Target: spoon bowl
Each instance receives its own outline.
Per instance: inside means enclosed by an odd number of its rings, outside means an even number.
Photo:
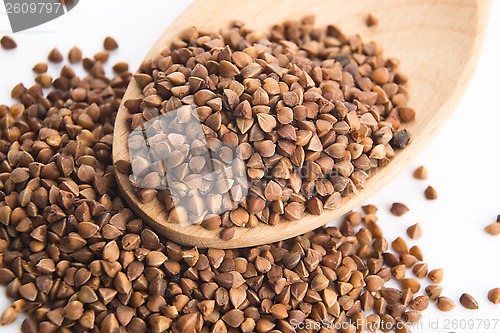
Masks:
[[[376,40],[384,49],[384,56],[399,58],[401,71],[410,77],[409,89],[412,107],[417,111],[417,118],[405,126],[412,135],[412,141],[406,148],[398,152],[389,165],[378,169],[368,180],[365,189],[354,195],[343,198],[341,208],[325,211],[319,216],[307,215],[296,221],[288,221],[272,226],[260,223],[256,228],[238,228],[230,241],[222,241],[219,236],[220,230],[208,230],[198,225],[185,226],[169,222],[163,206],[157,199],[145,204],[138,200],[127,175],[116,172],[117,182],[128,205],[151,227],[167,237],[179,243],[196,247],[229,248],[244,247],[270,243],[298,235],[324,225],[358,206],[389,182],[417,156],[442,126],[456,107],[472,75],[478,60],[487,21],[490,4],[488,0],[344,0],[318,0],[284,1],[240,0],[237,5],[226,0],[197,0],[164,32],[144,59],[150,59],[169,46],[169,42],[184,29],[194,25],[199,29],[215,31],[236,19],[245,23],[248,27],[258,31],[267,31],[272,25],[288,19],[299,19],[308,14],[315,14],[317,27],[335,23],[347,35],[360,34],[364,40]],[[114,134],[113,161],[130,160],[127,143],[130,130],[127,121],[129,113],[122,103],[117,115]],[[141,90],[133,79],[123,99],[140,98]],[[373,27],[366,26],[366,17],[370,13],[379,18],[379,23]]]

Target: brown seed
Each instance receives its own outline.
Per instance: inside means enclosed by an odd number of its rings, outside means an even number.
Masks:
[[[371,292],[376,292],[380,290],[385,284],[385,280],[383,280],[380,276],[376,275],[370,275],[365,279],[366,285],[367,290]]]
[[[446,297],[440,296],[437,301],[437,305],[438,309],[444,312],[448,312],[455,308],[456,306],[454,302],[450,299]]]
[[[392,247],[398,254],[402,255],[408,253],[408,247],[406,241],[400,237],[398,237],[391,243]]]
[[[243,208],[238,208],[237,210],[231,211],[230,216],[231,221],[237,226],[243,226],[247,223],[249,219],[249,215],[247,211]]]
[[[421,166],[416,169],[415,170],[413,174],[414,178],[421,180],[426,180],[428,176],[427,175],[427,171],[425,167],[423,166]]]
[[[428,273],[428,277],[434,284],[438,284],[442,282],[444,274],[444,273],[443,269],[434,269]]]
[[[401,121],[405,123],[410,122],[415,119],[416,113],[414,109],[412,109],[412,108],[399,106],[398,108],[397,106],[398,113],[401,120]]]
[[[275,153],[276,146],[272,141],[268,140],[263,140],[265,141],[257,142],[255,144],[255,150],[263,157],[270,157],[274,155]]]
[[[281,320],[279,319],[284,319],[288,317],[288,313],[286,307],[282,304],[275,304],[271,307],[270,311],[271,315],[276,319]]]
[[[421,321],[422,317],[422,313],[418,311],[408,311],[403,314],[402,319],[407,323],[411,325],[414,325]]]
[[[424,193],[427,200],[436,200],[437,198],[437,193],[435,189],[431,186],[428,186],[425,191]]]
[[[125,273],[119,271],[115,277],[114,284],[114,286],[119,293],[122,293],[126,294],[132,289],[132,285],[130,281],[128,279]]]
[[[75,47],[71,48],[68,55],[68,59],[71,64],[77,63],[81,61],[82,59],[82,52],[78,47]]]
[[[398,216],[398,217],[403,215],[409,211],[409,209],[405,204],[401,203],[393,203],[391,208],[390,210],[393,215]]]
[[[402,297],[402,293],[401,291],[394,288],[384,288],[380,290],[380,293],[385,300],[386,300],[388,304],[396,304]]]
[[[428,308],[429,302],[429,297],[427,296],[418,296],[410,302],[410,308],[417,311],[422,311]]]
[[[36,285],[32,282],[26,284],[19,287],[19,294],[24,298],[27,300],[31,301],[35,301],[38,294],[38,291]]]
[[[366,23],[368,27],[370,27],[374,26],[378,24],[378,18],[372,14],[370,13],[369,13],[366,19]]]
[[[412,272],[419,278],[425,278],[428,273],[428,265],[425,263],[419,263],[414,266]]]
[[[17,43],[10,37],[5,35],[0,39],[0,43],[2,47],[6,50],[9,50],[14,49],[17,47]]]
[[[486,226],[484,230],[489,234],[493,236],[497,236],[500,235],[500,223],[498,222],[496,222],[491,224],[487,226]]]
[[[38,74],[46,73],[48,69],[48,67],[46,63],[38,63],[33,67],[33,71]]]
[[[0,325],[3,326],[11,324],[16,321],[18,316],[18,312],[13,306],[9,307],[1,314],[0,319]]]
[[[55,63],[59,63],[63,61],[63,57],[57,48],[55,48],[51,50],[48,56],[48,60],[51,62]]]
[[[271,180],[267,185],[265,189],[265,195],[266,199],[270,201],[277,200],[281,199],[282,195],[282,190],[280,185],[274,181]]]
[[[118,48],[118,43],[111,37],[106,37],[104,40],[103,45],[104,49],[108,51],[110,51],[114,50]]]
[[[64,308],[66,318],[70,319],[71,320],[77,320],[81,318],[83,314],[83,305],[81,302],[77,301],[72,301],[67,304]]]
[[[424,289],[429,298],[430,299],[434,301],[438,299],[440,297],[443,290],[444,289],[440,286],[436,285],[430,285]]]
[[[479,309],[479,306],[477,302],[470,294],[465,293],[461,295],[460,300],[461,305],[466,309],[475,310]]]
[[[493,288],[495,289],[491,289],[488,293],[488,298],[491,303],[495,304],[499,304],[500,302],[500,288]]]
[[[276,127],[277,123],[275,118],[271,115],[264,113],[258,113],[257,116],[257,120],[259,124],[260,127],[264,132],[269,133]]]
[[[403,289],[409,289],[415,294],[419,292],[417,291],[420,291],[421,286],[419,282],[415,279],[411,278],[406,278],[402,280],[401,281],[401,285]]]
[[[421,238],[423,233],[421,226],[417,223],[413,225],[409,227],[408,226],[407,233],[410,238],[415,240]]]
[[[228,241],[234,238],[235,233],[236,229],[235,227],[230,227],[232,228],[225,228],[221,230],[220,234],[220,238],[225,241]]]
[[[222,320],[227,324],[232,327],[235,328],[239,327],[243,322],[245,318],[244,319],[244,315],[243,311],[236,309],[234,309],[229,311],[222,316]]]

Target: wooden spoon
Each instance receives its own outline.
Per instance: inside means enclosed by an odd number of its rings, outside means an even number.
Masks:
[[[215,31],[237,19],[245,23],[254,30],[266,31],[274,24],[289,19],[299,19],[308,14],[316,14],[316,26],[335,24],[348,35],[359,34],[366,40],[375,40],[383,46],[385,56],[399,58],[402,71],[410,77],[410,103],[417,111],[417,118],[406,127],[412,134],[411,145],[399,152],[389,165],[380,169],[368,180],[366,189],[353,196],[344,198],[342,206],[338,210],[326,211],[320,216],[308,215],[296,221],[283,222],[275,226],[261,224],[254,228],[237,228],[233,239],[223,242],[219,237],[220,230],[210,231],[198,225],[184,226],[168,222],[163,205],[156,200],[143,205],[135,195],[127,175],[117,172],[117,180],[122,192],[130,207],[154,229],[178,243],[201,247],[224,248],[246,247],[274,242],[301,234],[326,224],[361,204],[399,173],[426,145],[442,126],[455,108],[471,77],[477,63],[486,27],[490,4],[487,0],[343,0],[319,0],[283,1],[243,0],[236,2],[224,0],[197,0],[163,33],[145,58],[150,59],[169,46],[169,42],[185,28],[194,25],[200,29]],[[114,161],[130,159],[127,144],[127,138],[130,132],[126,120],[129,115],[122,103],[116,119],[113,150]],[[140,89],[133,80],[128,89],[123,100],[140,97]],[[379,19],[378,25],[368,28],[365,22],[369,12]]]

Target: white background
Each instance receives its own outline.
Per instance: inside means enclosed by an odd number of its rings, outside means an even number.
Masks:
[[[483,228],[494,221],[500,212],[499,135],[500,111],[498,102],[500,70],[498,63],[500,52],[500,0],[494,0],[487,36],[479,66],[461,103],[447,124],[424,152],[415,158],[414,164],[369,201],[380,206],[380,222],[389,241],[405,233],[407,227],[419,221],[424,230],[423,239],[409,244],[418,244],[423,250],[430,268],[445,268],[444,294],[456,301],[458,306],[455,311],[445,314],[438,311],[434,304],[424,313],[423,328],[412,330],[416,332],[500,332],[500,321],[494,329],[484,330],[479,320],[500,320],[500,305],[495,306],[489,303],[486,296],[489,289],[500,286],[500,239],[485,234]],[[183,11],[191,1],[115,0],[84,0],[74,10],[52,22],[15,35],[19,48],[8,52],[0,49],[0,103],[10,104],[10,89],[19,82],[24,82],[27,87],[33,82],[32,66],[39,61],[45,61],[47,53],[56,45],[64,54],[74,45],[78,45],[88,57],[102,49],[102,41],[105,36],[114,36],[120,44],[119,50],[113,53],[109,63],[125,60],[130,63],[131,69],[135,70],[146,52],[159,35],[179,13]],[[465,310],[458,305],[458,298],[464,291],[472,294],[480,304],[480,311]],[[400,219],[388,214],[388,209],[393,201],[405,202],[412,210]],[[417,181],[410,176],[418,165],[425,165],[429,173],[428,181]],[[474,329],[445,326],[447,320],[475,320]],[[423,198],[423,191],[431,183],[438,191],[439,199],[431,203]],[[0,36],[11,32],[4,9],[0,4]],[[6,308],[9,303],[2,288],[0,292],[0,311]],[[15,324],[2,329],[4,333],[19,332],[20,320]],[[436,330],[428,323],[437,321],[440,327]],[[54,75],[60,67],[51,65],[51,70]]]

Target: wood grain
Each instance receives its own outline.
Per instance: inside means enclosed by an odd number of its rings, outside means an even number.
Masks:
[[[420,153],[446,121],[457,105],[472,75],[478,60],[488,17],[490,4],[489,0],[317,0],[264,1],[260,0],[241,0],[237,2],[222,0],[198,0],[193,3],[162,35],[149,52],[146,59],[159,53],[169,45],[169,41],[186,27],[194,25],[205,30],[217,30],[235,19],[242,21],[255,30],[265,31],[273,24],[288,19],[299,19],[308,14],[316,14],[316,25],[336,24],[347,34],[360,34],[364,40],[375,40],[383,46],[385,55],[400,59],[402,72],[410,76],[410,105],[417,110],[417,118],[406,127],[412,134],[411,144],[397,155],[389,165],[377,171],[367,182],[367,188],[355,196],[344,198],[342,207],[333,211],[326,211],[320,216],[309,215],[297,221],[285,222],[272,226],[262,224],[252,229],[238,228],[233,239],[224,243],[218,236],[220,230],[210,231],[198,226],[182,226],[168,222],[163,206],[156,200],[147,204],[140,203],[135,196],[127,176],[117,172],[117,180],[121,190],[130,207],[154,229],[178,243],[201,247],[226,248],[243,247],[269,243],[292,237],[317,228],[344,214],[359,205],[389,182],[408,165],[410,161]],[[128,160],[127,138],[129,131],[126,121],[129,112],[122,105],[116,118],[113,149],[114,160]],[[139,97],[140,91],[133,81],[126,92],[124,100]],[[373,14],[380,20],[377,26],[368,29],[364,21],[369,12]]]

